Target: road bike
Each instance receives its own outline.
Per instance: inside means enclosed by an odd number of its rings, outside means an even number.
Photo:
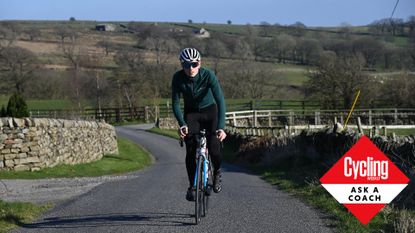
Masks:
[[[206,131],[203,128],[199,133],[187,135],[187,137],[191,136],[195,137],[197,141],[196,162],[196,170],[194,180],[193,188],[195,191],[195,223],[198,224],[200,223],[202,217],[205,217],[208,211],[209,201],[209,196],[211,195],[213,184],[213,169],[207,147]],[[182,147],[184,142],[180,141]]]

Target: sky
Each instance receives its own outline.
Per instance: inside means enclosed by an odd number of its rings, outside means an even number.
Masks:
[[[399,2],[392,18],[401,18],[406,21],[409,16],[415,16],[415,0],[281,0],[176,0],[56,0],[0,0],[0,20],[68,20],[71,16],[78,20],[115,21],[178,22],[187,22],[191,20],[195,23],[217,23],[226,24],[229,19],[232,24],[259,24],[263,22],[274,24],[289,25],[300,22],[308,26],[339,26],[345,23],[354,26],[368,25],[374,21],[390,17],[397,1]]]

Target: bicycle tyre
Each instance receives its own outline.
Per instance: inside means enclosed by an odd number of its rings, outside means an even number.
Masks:
[[[212,195],[213,183],[213,171],[212,164],[209,160],[207,174],[204,174],[208,176],[207,182],[204,192],[205,193],[209,191],[206,189],[210,189],[210,195]],[[203,216],[205,217],[207,213],[208,213],[210,196],[205,194],[204,196],[204,200],[203,202],[204,206],[203,211]]]
[[[196,191],[195,210],[195,223],[196,225],[200,223],[201,219],[203,205],[202,194],[203,193],[202,190],[203,185],[202,184],[202,174],[203,162],[201,158],[199,158],[198,161],[196,174],[197,176],[196,187]]]

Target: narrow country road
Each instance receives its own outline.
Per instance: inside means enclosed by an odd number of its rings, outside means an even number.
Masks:
[[[131,178],[111,181],[99,185],[85,193],[56,206],[33,223],[21,227],[12,232],[94,232],[98,233],[109,232],[203,232],[300,232],[332,232],[330,228],[325,225],[325,221],[317,212],[300,201],[268,184],[258,177],[238,167],[226,164],[223,167],[223,192],[213,195],[208,216],[202,219],[201,225],[193,225],[194,220],[192,216],[194,209],[194,203],[185,200],[185,192],[187,188],[187,180],[184,162],[184,149],[179,146],[177,140],[145,132],[142,128],[135,126],[116,127],[118,135],[130,139],[146,148],[155,157],[155,163],[151,166],[134,174]]]

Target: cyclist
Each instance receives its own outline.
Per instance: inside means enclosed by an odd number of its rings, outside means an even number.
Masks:
[[[172,101],[173,111],[180,127],[177,131],[186,144],[186,167],[190,184],[186,194],[186,199],[192,202],[195,198],[195,190],[192,189],[196,167],[195,159],[197,143],[195,137],[186,137],[187,134],[197,133],[202,129],[206,129],[207,135],[207,146],[214,168],[213,190],[216,194],[221,191],[221,164],[222,154],[220,142],[225,139],[227,135],[224,131],[225,121],[225,102],[221,87],[213,71],[201,66],[201,56],[198,50],[194,48],[185,48],[180,53],[179,58],[182,68],[173,75],[172,84]],[[181,94],[184,100],[184,114],[180,108],[180,98]]]

